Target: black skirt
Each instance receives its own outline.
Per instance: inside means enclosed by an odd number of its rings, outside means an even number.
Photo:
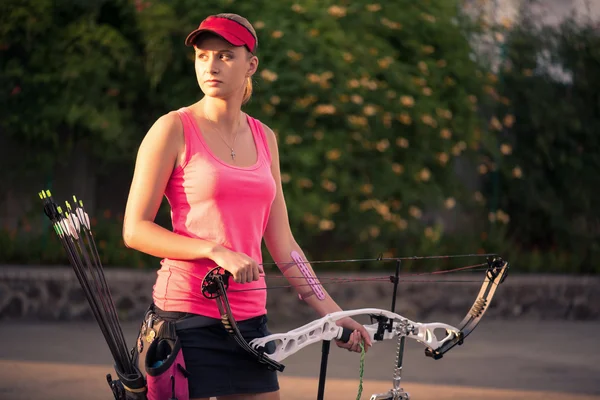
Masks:
[[[181,342],[185,366],[190,375],[188,379],[189,384],[190,398],[206,398],[237,394],[250,394],[270,392],[279,390],[277,371],[270,371],[265,364],[261,364],[241,347],[220,323],[214,325],[200,328],[177,329],[177,334]],[[268,317],[264,315],[238,322],[239,330],[248,342],[254,339],[270,335],[267,325]],[[180,319],[193,316],[189,314],[166,312],[156,309],[157,314],[167,320]]]

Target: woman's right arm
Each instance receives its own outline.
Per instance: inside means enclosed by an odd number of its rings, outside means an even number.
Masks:
[[[182,236],[162,227],[154,222],[157,213],[162,201],[167,183],[173,170],[178,163],[181,151],[184,147],[184,141],[182,125],[176,113],[172,112],[159,118],[145,136],[138,150],[134,173],[126,206],[123,229],[123,239],[126,246],[160,258],[168,258],[184,260],[191,260],[203,258],[211,258],[218,245],[208,241]]]
[[[244,254],[231,251],[222,246],[210,241],[180,235],[162,227],[154,222],[157,213],[162,201],[166,186],[173,170],[179,162],[180,155],[184,146],[183,129],[177,113],[171,112],[158,119],[145,136],[138,150],[134,173],[125,212],[123,230],[123,239],[126,246],[159,258],[168,258],[182,260],[210,259],[233,274],[234,281],[241,283],[259,280],[259,268],[257,262]]]

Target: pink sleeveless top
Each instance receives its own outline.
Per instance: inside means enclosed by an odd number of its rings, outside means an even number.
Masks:
[[[266,137],[261,122],[248,116],[249,123],[257,150],[257,162],[249,167],[232,166],[219,159],[208,147],[190,111],[185,107],[176,111],[182,121],[185,140],[185,158],[181,165],[175,168],[167,184],[165,195],[170,205],[173,230],[177,234],[212,241],[234,251],[244,253],[262,264],[261,244],[276,191],[276,186],[270,169],[271,157]],[[153,292],[153,300],[158,307],[166,311],[181,311],[219,318],[216,301],[204,297],[201,292],[201,282],[208,271],[216,265],[211,259],[188,261],[164,258],[161,262]],[[228,294],[234,319],[242,321],[266,313],[266,290],[235,292],[236,289],[265,288],[264,276],[257,281],[239,285],[231,279]]]

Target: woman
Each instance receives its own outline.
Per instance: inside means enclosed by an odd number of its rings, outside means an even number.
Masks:
[[[203,297],[200,290],[202,280],[208,271],[218,265],[232,274],[228,295],[233,313],[249,340],[270,334],[266,327],[266,290],[234,291],[241,289],[266,288],[262,266],[261,244],[263,237],[269,252],[286,276],[299,277],[301,272],[293,259],[305,258],[291,232],[281,183],[276,137],[270,128],[240,110],[252,95],[252,75],[257,71],[258,59],[255,54],[258,42],[255,30],[246,19],[235,14],[220,14],[206,18],[186,39],[185,44],[194,48],[196,77],[204,96],[199,102],[161,116],[150,129],[140,145],[125,215],[123,237],[127,246],[163,259],[153,291],[154,304],[159,312],[220,318],[215,301]],[[222,399],[279,399],[279,388],[276,373],[260,366],[233,346],[221,326],[179,331],[186,367],[190,374],[189,382],[190,398],[207,399],[212,396]],[[312,289],[304,279],[289,279],[301,296],[320,316],[342,310],[320,286]],[[339,347],[358,352],[362,342],[367,349],[371,344],[368,334],[362,325],[349,318],[337,323],[354,331],[347,343],[336,342]],[[171,205],[173,231],[165,229],[153,222],[164,194]]]

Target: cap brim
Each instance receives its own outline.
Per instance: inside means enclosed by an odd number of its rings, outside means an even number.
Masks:
[[[245,45],[245,42],[233,35],[229,32],[225,30],[205,29],[196,29],[190,33],[187,37],[185,41],[185,46],[193,46],[196,39],[200,34],[205,33],[211,33],[215,34],[219,36],[234,46],[241,46]]]

